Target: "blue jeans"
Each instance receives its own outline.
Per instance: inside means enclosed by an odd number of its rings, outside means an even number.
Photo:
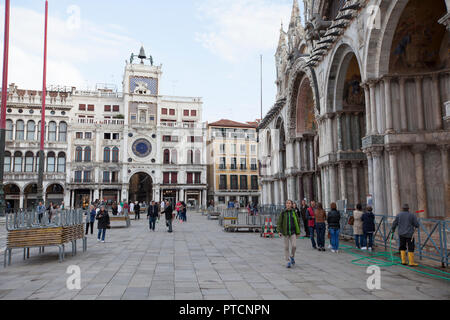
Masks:
[[[149,220],[149,224],[150,230],[153,230],[154,232],[156,225],[156,217],[150,217]]]
[[[309,232],[311,241],[313,248],[314,248],[318,247],[316,246],[315,237],[314,239],[315,235],[314,235],[316,228],[314,227],[309,227]]]
[[[101,239],[103,241],[105,241],[106,231],[106,229],[99,229],[98,232],[98,237],[99,241]]]
[[[187,222],[187,214],[185,213],[180,213],[180,217],[183,222]]]
[[[325,235],[326,227],[325,223],[316,223],[317,241],[317,243],[319,248],[324,248],[325,246]]]
[[[373,248],[373,233],[365,233],[364,236],[365,244],[366,244],[368,248]]]
[[[360,249],[360,248],[365,247],[366,247],[366,237],[363,235],[355,235],[356,247]]]
[[[339,250],[339,241],[340,229],[336,229],[332,228],[328,231],[330,231],[331,237],[331,243],[332,249],[336,251]]]

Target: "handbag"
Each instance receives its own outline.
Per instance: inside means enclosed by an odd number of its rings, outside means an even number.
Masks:
[[[352,215],[349,219],[348,224],[352,226],[354,225],[354,221],[355,221],[353,216]]]

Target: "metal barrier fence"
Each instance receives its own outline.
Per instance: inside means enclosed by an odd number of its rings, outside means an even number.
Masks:
[[[41,214],[34,210],[18,210],[14,212],[6,214],[6,227],[7,231],[22,230],[29,229],[42,228],[63,227],[83,224],[85,211],[79,209],[77,210],[58,210],[53,214],[51,214],[47,211]]]
[[[416,244],[416,251],[421,259],[426,258],[441,263],[443,267],[448,267],[449,263],[449,251],[447,246],[450,239],[450,232],[449,227],[450,221],[444,220],[422,219],[418,219],[419,227],[416,231],[414,237]],[[399,251],[400,243],[398,233],[393,239],[391,244],[392,232],[391,234],[392,227],[395,217],[391,216],[375,215],[376,220],[375,225],[374,242],[387,250],[391,247]],[[353,211],[341,212],[341,236],[354,238],[353,227],[348,224],[349,219],[353,214]]]

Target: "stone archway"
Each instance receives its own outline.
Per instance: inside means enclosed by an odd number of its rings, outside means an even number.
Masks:
[[[10,209],[15,210],[21,209],[20,208],[20,195],[21,191],[19,187],[17,185],[13,184],[6,184],[4,187],[5,198],[6,204],[6,208],[8,211],[8,202],[10,206]]]
[[[50,202],[57,205],[61,205],[64,200],[64,187],[59,184],[52,184],[47,187],[46,192],[46,205],[50,204]]]
[[[37,191],[38,187],[37,184],[30,184],[24,188],[24,209],[36,207],[38,203],[37,202],[38,197],[37,195]]]
[[[129,193],[128,200],[130,201],[137,202],[135,201],[149,203],[153,200],[153,180],[151,176],[143,172],[139,172],[135,174],[130,178],[129,189]]]

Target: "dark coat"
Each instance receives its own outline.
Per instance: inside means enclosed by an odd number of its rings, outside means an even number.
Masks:
[[[169,205],[169,206],[165,208],[164,212],[165,214],[166,220],[172,220],[173,218],[173,209],[171,205]]]
[[[98,220],[98,230],[107,229],[110,224],[110,219],[109,215],[107,211],[102,212],[101,210],[97,215],[96,219]]]
[[[137,203],[134,207],[134,212],[139,213],[140,213],[140,205],[138,204]]]
[[[375,232],[375,214],[374,216],[373,212],[365,212],[362,217],[363,225],[363,232],[366,233],[371,233]]]
[[[150,205],[148,209],[148,213],[147,216],[153,218],[157,218],[159,215],[159,209],[158,205]]]
[[[340,221],[341,217],[340,213],[337,210],[333,210],[329,212],[327,220],[329,229],[340,229]]]

